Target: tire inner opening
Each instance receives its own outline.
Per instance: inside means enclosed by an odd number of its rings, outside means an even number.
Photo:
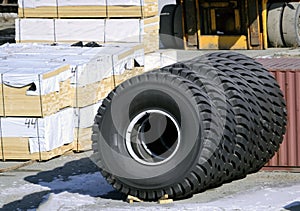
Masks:
[[[126,133],[126,147],[131,157],[138,162],[145,165],[159,165],[168,161],[175,155],[178,150],[180,142],[180,131],[179,126],[177,122],[172,116],[165,112],[160,110],[148,110],[138,114],[138,115],[133,118],[128,127]]]

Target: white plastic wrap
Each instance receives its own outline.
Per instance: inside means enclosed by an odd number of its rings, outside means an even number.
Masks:
[[[105,41],[108,42],[133,42],[137,43],[141,42],[141,21],[138,19],[107,19],[105,25]]]
[[[54,19],[16,19],[15,22],[15,31],[16,29],[15,40],[18,41],[37,41],[54,42],[55,40],[55,36]]]
[[[81,0],[57,0],[58,4],[58,6],[105,6],[106,4],[106,0],[83,0],[85,1]]]
[[[82,41],[91,41],[104,42],[104,19],[55,19],[55,41],[58,42]]]
[[[75,125],[74,108],[67,108],[59,112],[44,118],[29,118],[15,117],[1,118],[2,137],[22,137],[29,138],[29,145],[31,153],[42,151],[49,151],[59,147],[65,144],[71,143],[74,139],[74,131]]]
[[[98,110],[102,103],[102,100],[92,105],[81,108],[76,109],[75,119],[76,125],[75,127],[78,128],[87,128],[92,127],[94,123],[94,119],[96,115]]]
[[[21,8],[34,8],[48,6],[56,7],[56,0],[18,0],[18,6]]]
[[[16,41],[23,42],[33,41],[51,43],[55,42],[62,43],[73,43],[79,41],[83,41],[85,42],[92,41],[104,43],[143,43],[143,36],[145,32],[144,28],[158,25],[160,22],[156,22],[145,25],[143,20],[137,18],[133,19],[41,19],[35,18],[37,19],[16,19]]]
[[[31,95],[43,95],[60,90],[59,82],[64,81],[70,78],[72,84],[80,86],[84,86],[88,84],[100,81],[104,78],[116,74],[122,74],[125,70],[133,68],[133,61],[138,59],[142,64],[143,49],[134,50],[135,44],[125,45],[110,45],[98,48],[78,47],[71,47],[68,45],[55,46],[30,44],[11,44],[0,47],[0,82],[13,87],[22,87],[34,83],[37,88],[36,91],[31,91],[26,94]],[[42,75],[55,71],[61,68],[65,68],[66,70],[50,77],[44,79]]]

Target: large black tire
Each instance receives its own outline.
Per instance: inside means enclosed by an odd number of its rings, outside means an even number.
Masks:
[[[228,59],[232,62],[224,61],[218,61],[232,67],[242,75],[248,81],[250,86],[255,90],[255,94],[258,100],[259,105],[263,109],[260,115],[262,118],[260,122],[255,124],[261,124],[263,128],[260,136],[262,140],[258,142],[259,150],[257,150],[255,156],[256,160],[253,166],[248,173],[257,172],[274,154],[278,150],[284,136],[287,121],[286,116],[286,107],[283,95],[277,82],[273,76],[260,64],[253,59],[242,54],[231,52],[222,53],[213,53],[206,56],[211,57],[215,57]],[[238,68],[234,63],[238,64]]]
[[[174,19],[176,11],[177,5],[167,5],[163,7],[163,8],[160,15],[160,31],[159,29],[160,36],[160,40],[164,47],[165,48],[173,48],[177,45],[174,34]]]
[[[285,133],[286,119],[286,111],[284,99],[277,82],[266,69],[252,59],[241,54],[220,52],[209,54],[187,61],[171,65],[130,79],[122,83],[105,98],[96,115],[92,138],[94,152],[93,157],[102,174],[113,187],[123,193],[133,195],[145,200],[156,200],[166,194],[173,198],[180,198],[238,179],[244,178],[247,174],[257,172],[277,151]]]
[[[214,56],[222,57],[227,58],[241,65],[246,68],[248,72],[255,73],[255,78],[263,83],[263,89],[268,97],[264,99],[267,100],[272,109],[273,115],[272,114],[274,126],[274,132],[278,140],[277,145],[279,145],[282,141],[282,136],[286,133],[287,115],[286,106],[283,94],[275,78],[271,75],[267,69],[253,59],[245,55],[237,53],[231,52],[227,52],[225,53],[213,53]]]
[[[181,5],[177,5],[175,12],[174,19],[174,33],[176,46],[173,46],[178,49],[182,49],[184,48],[183,33],[182,13],[182,7]]]
[[[166,194],[173,198],[179,198],[187,196],[198,190],[205,190],[219,167],[216,162],[220,159],[215,157],[215,152],[218,148],[218,130],[214,123],[219,121],[212,110],[213,109],[202,90],[189,81],[174,75],[163,73],[149,73],[133,78],[123,83],[110,93],[101,106],[95,119],[92,136],[94,153],[93,158],[101,170],[102,174],[113,187],[125,194],[133,195],[142,199],[155,200]],[[164,119],[165,119],[165,130],[159,131]],[[155,138],[150,136],[154,132]],[[164,139],[167,134],[169,140]]]
[[[281,47],[285,46],[282,33],[282,19],[285,3],[283,2],[279,2],[275,3],[272,3],[268,9],[267,24],[267,28],[268,34],[269,44],[274,47]]]
[[[232,174],[235,172],[233,167],[234,153],[234,143],[231,141],[234,140],[235,134],[235,125],[233,112],[231,106],[227,100],[225,93],[216,86],[216,81],[210,80],[213,79],[209,76],[205,77],[197,72],[190,69],[184,65],[178,64],[173,65],[162,68],[158,71],[170,72],[169,73],[180,76],[189,80],[199,87],[203,92],[207,93],[208,100],[212,106],[216,108],[214,111],[218,117],[220,121],[214,123],[216,124],[214,128],[218,128],[219,131],[224,131],[219,135],[221,139],[218,145],[218,150],[214,156],[214,157],[219,159],[213,161],[217,164],[217,169],[213,169],[212,175],[214,176],[210,178],[210,186],[217,186],[221,184],[228,179],[232,178]],[[215,138],[212,135],[211,139],[206,140],[211,143]],[[207,67],[212,71],[213,71],[213,67]],[[206,66],[201,69],[207,68]],[[220,82],[218,80],[218,85]],[[204,73],[203,71],[200,72]]]
[[[266,92],[264,92],[264,88],[262,84],[253,73],[247,70],[242,66],[230,60],[225,58],[211,57],[211,59],[220,64],[222,64],[227,67],[220,67],[227,73],[229,77],[233,78],[243,90],[247,97],[248,102],[251,106],[251,110],[254,117],[252,120],[256,126],[254,132],[252,133],[256,135],[250,140],[253,147],[251,153],[254,159],[252,159],[251,163],[251,167],[248,168],[247,173],[257,171],[261,168],[261,165],[264,165],[273,155],[276,149],[269,141],[272,140],[273,136],[271,115],[270,104],[265,101]],[[226,69],[230,66],[231,70]]]
[[[286,46],[291,47],[296,47],[300,46],[300,6],[299,2],[289,2],[285,7],[283,12],[282,21],[282,27],[283,39]]]
[[[243,92],[237,84],[222,71],[217,68],[218,64],[202,57],[187,61],[181,64],[173,64],[174,67],[180,65],[196,72],[207,80],[211,81],[217,89],[227,97],[227,106],[225,114],[227,114],[225,130],[223,127],[225,140],[229,140],[234,145],[233,153],[230,157],[225,153],[222,155],[228,158],[222,160],[230,160],[230,165],[234,169],[230,172],[230,168],[226,170],[226,172],[223,176],[223,182],[227,182],[237,178],[242,178],[246,176],[247,169],[249,168],[251,160],[251,154],[249,154],[249,150],[253,148],[248,143],[248,139],[251,135],[252,128],[254,127],[251,121],[251,109]],[[228,131],[234,134],[234,139],[232,137],[225,132]],[[233,113],[234,117],[232,120],[230,113]],[[220,185],[217,181],[214,186]]]
[[[233,110],[235,118],[236,126],[235,146],[234,150],[235,160],[235,173],[232,179],[237,179],[245,177],[249,168],[251,168],[254,159],[255,145],[253,145],[255,138],[253,136],[257,126],[253,122],[254,116],[253,109],[256,109],[249,102],[249,93],[245,91],[244,86],[246,86],[246,82],[239,83],[236,79],[235,73],[231,68],[224,65],[218,61],[205,55],[205,56],[196,59],[195,58],[193,62],[197,61],[198,65],[202,62],[206,65],[209,64],[218,70],[218,76],[221,80],[226,94],[228,99],[231,103]],[[195,65],[191,68],[195,69]],[[231,73],[230,75],[227,73]]]

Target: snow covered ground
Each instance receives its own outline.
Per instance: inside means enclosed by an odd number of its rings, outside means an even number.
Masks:
[[[263,210],[277,211],[286,210],[300,210],[300,173],[274,172],[261,172],[247,176],[245,179],[233,182],[211,190],[198,194],[191,198],[164,205],[160,205],[154,202],[150,202],[129,204],[124,201],[124,196],[115,191],[106,182],[92,162],[82,154],[65,156],[47,162],[39,163],[18,170],[14,172],[9,172],[0,174],[0,210],[38,210],[42,211],[61,210],[133,210],[199,210],[209,211],[213,210],[220,211],[226,210],[231,211],[246,210],[244,211]]]

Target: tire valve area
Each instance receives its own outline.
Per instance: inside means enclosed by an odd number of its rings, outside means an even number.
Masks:
[[[126,147],[131,157],[136,161],[142,164],[151,166],[158,165],[162,164],[168,161],[175,155],[178,150],[180,143],[180,130],[179,125],[175,118],[173,117],[165,111],[157,110],[151,109],[153,110],[147,110],[140,113],[133,118],[128,127],[126,133]]]

